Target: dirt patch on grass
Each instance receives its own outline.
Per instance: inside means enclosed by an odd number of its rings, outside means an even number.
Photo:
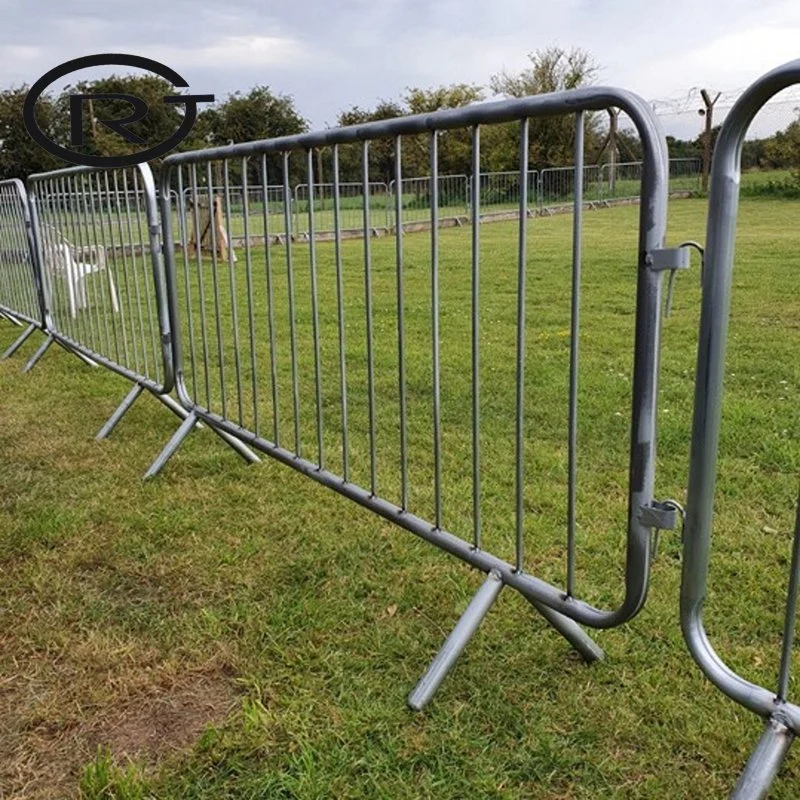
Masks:
[[[219,725],[236,706],[236,689],[230,670],[216,666],[182,674],[173,668],[152,671],[147,681],[138,680],[134,686],[114,682],[114,692],[104,702],[98,703],[73,691],[64,690],[61,703],[55,696],[38,696],[36,682],[7,683],[1,699],[4,709],[18,709],[5,718],[11,737],[0,749],[0,797],[4,800],[39,800],[77,797],[77,788],[82,769],[101,749],[110,753],[121,766],[133,760],[147,772],[172,755],[191,748],[209,725]]]
[[[119,759],[131,758],[144,763],[156,763],[170,753],[183,750],[191,746],[209,724],[221,722],[232,709],[235,702],[231,682],[221,675],[195,676],[188,685],[183,684],[166,688],[158,687],[146,695],[138,698],[115,718],[108,719],[89,739],[93,751],[102,746]]]

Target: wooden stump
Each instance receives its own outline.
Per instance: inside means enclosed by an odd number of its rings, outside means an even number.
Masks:
[[[189,255],[195,254],[199,243],[201,252],[211,252],[216,247],[216,253],[222,260],[228,260],[230,250],[230,261],[237,261],[235,253],[229,242],[223,219],[221,197],[213,195],[213,220],[210,211],[208,199],[202,197],[197,199],[197,205],[198,213],[188,215],[192,221],[192,232],[187,249]]]

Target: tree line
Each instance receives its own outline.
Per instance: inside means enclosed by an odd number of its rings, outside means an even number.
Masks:
[[[380,100],[372,109],[354,106],[339,113],[336,125],[354,125],[466,106],[496,95],[518,97],[576,88],[594,83],[600,70],[592,56],[583,49],[551,47],[528,54],[529,66],[517,73],[501,72],[492,76],[486,87],[464,82],[430,88],[409,87],[398,100]],[[310,128],[291,96],[257,85],[247,92],[234,92],[210,107],[202,108],[192,132],[176,149],[188,150],[303,133]],[[35,110],[40,128],[51,138],[65,145],[70,139],[69,97],[74,93],[131,94],[146,100],[151,112],[129,128],[148,144],[163,141],[180,125],[182,108],[163,103],[161,98],[174,92],[170,83],[156,76],[113,76],[65,87],[60,93],[42,95]],[[33,142],[23,125],[22,112],[27,86],[0,91],[0,178],[18,177],[68,166]],[[529,169],[574,164],[574,125],[572,115],[529,120]],[[642,149],[637,137],[626,130],[610,130],[606,113],[585,114],[585,163],[640,160]],[[96,155],[116,155],[130,153],[136,148],[100,124],[97,119],[122,119],[131,111],[124,100],[113,98],[96,99],[83,115],[84,145],[73,149]],[[800,122],[796,121],[771,137],[744,143],[743,167],[800,169]],[[481,164],[483,171],[517,171],[520,147],[520,123],[485,126],[481,133]],[[439,174],[471,174],[471,134],[467,129],[440,132],[437,142]],[[430,171],[429,136],[413,136],[403,138],[401,169],[403,177],[427,175]],[[387,183],[395,177],[395,148],[391,139],[371,141],[368,153],[370,179]],[[339,151],[339,178],[344,182],[362,180],[362,146],[345,144]],[[670,158],[702,157],[705,139],[702,133],[692,141],[667,137]],[[333,160],[330,147],[314,154],[315,183],[332,180]],[[308,180],[304,155],[294,153],[288,165],[291,185]],[[283,181],[281,157],[273,154],[266,159],[269,184]],[[248,178],[253,184],[262,182],[261,163],[248,164]],[[230,164],[229,179],[237,184],[242,178],[242,164]]]

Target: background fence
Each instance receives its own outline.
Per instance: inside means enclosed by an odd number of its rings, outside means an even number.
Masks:
[[[321,239],[332,238],[337,228],[333,217],[339,215],[338,231],[345,238],[362,235],[365,206],[363,185],[359,182],[340,182],[337,193],[333,183],[283,185],[263,184],[260,176],[245,187],[230,180],[226,187],[219,168],[206,165],[197,173],[197,190],[181,186],[184,203],[190,203],[193,193],[201,204],[207,201],[209,184],[218,197],[226,195],[225,214],[233,246],[243,243],[245,235],[259,240],[266,234],[283,241],[287,234],[301,240],[309,238],[309,211],[312,195],[316,236]],[[370,181],[368,192],[369,228],[373,234],[385,232],[394,224],[394,209],[399,194],[406,230],[431,224],[431,176],[401,178],[399,185],[395,179],[388,182]],[[590,207],[600,202],[637,200],[641,192],[642,161],[584,166],[583,202]],[[536,214],[571,208],[574,198],[574,166],[529,170],[527,182],[527,213]],[[481,222],[505,219],[518,213],[521,184],[518,171],[493,172],[484,170],[480,174]],[[463,174],[437,176],[439,224],[463,223],[471,217],[472,179]],[[669,160],[669,185],[671,193],[700,190],[701,161],[695,158]],[[241,176],[243,170],[238,164],[236,170],[229,166],[228,172]],[[338,197],[338,212],[333,203]]]

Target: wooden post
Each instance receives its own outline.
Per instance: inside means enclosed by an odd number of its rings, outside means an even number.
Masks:
[[[713,124],[713,109],[715,104],[719,98],[721,93],[719,91],[712,102],[706,89],[702,89],[701,94],[705,107],[697,112],[705,118],[704,149],[703,162],[702,188],[705,193],[708,189],[708,183],[710,171],[712,150],[711,145],[711,140]]]
[[[609,116],[609,132],[608,136],[609,148],[609,185],[612,197],[615,191],[616,171],[618,146],[617,139],[619,110],[614,108],[607,109]]]
[[[221,197],[213,194],[213,214],[212,216],[207,198],[197,198],[198,210],[199,230],[193,225],[191,236],[186,250],[190,256],[196,252],[199,242],[200,252],[212,252],[212,244],[216,244],[216,253],[220,259],[227,261],[229,256],[229,243],[223,219]],[[236,261],[236,254],[231,250],[232,261]],[[214,227],[212,235],[212,223]]]

